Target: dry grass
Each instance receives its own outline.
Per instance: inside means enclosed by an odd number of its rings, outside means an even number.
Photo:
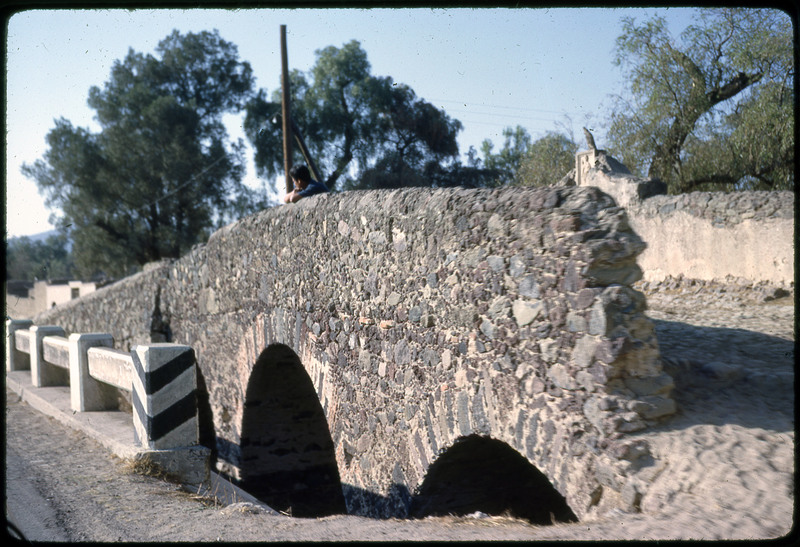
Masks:
[[[175,484],[181,484],[180,479],[175,475],[168,472],[160,465],[145,454],[131,459],[124,460],[123,467],[127,473],[136,474],[152,477]]]
[[[210,496],[192,492],[184,489],[177,489],[164,493],[164,495],[181,499],[186,499],[197,502],[203,505],[204,507],[217,509],[223,506],[216,497]]]
[[[510,512],[506,511],[500,515],[488,515],[483,513],[466,515],[429,516],[424,520],[430,520],[444,524],[469,524],[492,527],[495,526],[505,526],[511,524],[533,527],[539,527],[526,520],[513,516]]]
[[[150,477],[181,487],[164,494],[167,495],[199,502],[206,507],[218,508],[222,505],[214,495],[188,491],[184,487],[181,480],[175,475],[168,472],[160,465],[145,454],[134,458],[122,460],[122,466],[124,471],[130,474],[135,474]]]

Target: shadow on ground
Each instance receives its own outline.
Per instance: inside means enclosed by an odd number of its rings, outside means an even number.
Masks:
[[[683,428],[698,424],[736,424],[750,428],[756,427],[778,431],[794,430],[794,341],[744,329],[698,326],[680,322],[654,319],[664,370],[673,377],[675,384],[673,395],[679,409],[678,413],[662,425],[667,428]]]

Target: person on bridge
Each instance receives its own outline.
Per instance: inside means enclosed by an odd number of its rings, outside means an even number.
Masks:
[[[317,194],[329,192],[329,190],[324,183],[312,179],[309,169],[306,165],[296,165],[291,168],[290,173],[295,188],[284,196],[284,203],[294,203],[305,197]]]

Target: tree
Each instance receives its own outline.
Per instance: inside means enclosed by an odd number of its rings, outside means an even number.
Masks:
[[[562,133],[551,131],[531,144],[522,159],[514,178],[516,184],[523,186],[544,186],[556,184],[575,166],[575,155],[578,150],[578,146],[572,138]]]
[[[63,234],[49,235],[44,241],[37,241],[25,236],[6,241],[6,279],[33,281],[37,279],[71,278],[73,271],[73,264],[71,255],[67,247],[67,237]]]
[[[453,187],[478,188],[493,187],[502,174],[499,170],[481,167],[480,163],[471,160],[464,166],[460,161],[456,161],[446,166],[433,162],[428,163],[423,170],[424,185],[438,188]]]
[[[241,183],[244,170],[243,142],[230,143],[222,119],[223,113],[239,111],[252,93],[253,77],[249,63],[239,61],[236,46],[221,39],[217,31],[182,35],[175,31],[155,48],[160,58],[130,51],[123,61],[116,61],[104,88],[91,87],[88,101],[101,127],[99,134],[75,127],[62,117],[47,135],[48,149],[42,159],[23,167],[22,172],[35,180],[46,196],[48,205],[62,210],[61,226],[70,226],[76,265],[81,275],[88,276],[100,270],[110,275],[128,274],[138,266],[167,257],[177,257],[208,236],[212,228],[221,226],[259,206],[255,195]]]
[[[490,185],[543,186],[557,184],[574,166],[574,160],[578,147],[572,137],[557,131],[548,131],[545,136],[534,141],[525,128],[516,125],[516,128],[506,127],[503,132],[505,139],[503,147],[498,153],[493,153],[494,146],[491,140],[483,140],[482,147],[485,168],[498,173]]]
[[[699,11],[698,24],[689,26],[682,34],[682,44],[677,44],[671,37],[662,18],[657,17],[639,26],[630,18],[623,19],[623,34],[617,39],[615,63],[622,66],[629,89],[628,97],[617,96],[608,133],[609,147],[631,170],[666,182],[671,194],[701,189],[794,189],[794,81],[793,39],[790,19],[781,11],[764,9],[710,9]]]
[[[431,104],[417,98],[411,87],[396,83],[389,77],[373,77],[366,53],[354,39],[340,48],[330,46],[316,52],[317,60],[308,75],[293,69],[290,74],[291,114],[317,164],[326,176],[324,181],[328,187],[345,189],[428,185],[424,176],[425,165],[433,161],[439,163],[458,155],[456,136],[462,125]],[[269,122],[280,112],[281,91],[276,89],[270,102],[265,91],[260,90],[247,106],[245,130],[256,151],[255,162],[259,175],[268,178],[283,172],[281,126]]]
[[[492,141],[488,139],[484,140],[481,145],[481,151],[484,157],[484,164],[485,168],[498,171],[500,175],[495,181],[494,185],[502,185],[513,184],[517,173],[524,157],[531,145],[531,137],[525,128],[519,125],[514,128],[508,127],[502,131],[505,138],[503,147],[496,155],[492,152],[494,145]]]

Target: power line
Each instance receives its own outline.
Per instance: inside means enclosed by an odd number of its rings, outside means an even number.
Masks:
[[[227,154],[223,154],[200,172],[192,176],[184,183],[175,188],[152,201],[137,208],[134,210],[141,213],[143,210],[176,193],[195,181],[199,177],[203,175],[222,160],[227,158]]]
[[[520,107],[516,107],[483,103],[471,103],[457,100],[437,99],[431,99],[431,102],[437,102],[459,104],[466,106],[484,107],[509,110],[513,110],[548,113],[562,115],[579,115],[573,112],[556,111],[543,109]]]
[[[465,111],[457,110],[453,110],[448,113],[457,113],[462,112],[468,115],[481,115],[490,116],[495,118],[512,119],[519,119],[540,121],[551,122],[557,118],[547,118],[528,116],[510,115],[499,115],[494,113],[486,112]]]
[[[509,127],[513,128],[517,125],[522,125],[524,124],[518,124],[495,122],[472,120],[460,120],[463,124],[476,125],[481,125],[498,127],[502,127],[504,128]],[[527,124],[525,124],[526,127],[538,127],[540,131],[547,131],[548,129],[541,126],[536,125],[532,126]]]

